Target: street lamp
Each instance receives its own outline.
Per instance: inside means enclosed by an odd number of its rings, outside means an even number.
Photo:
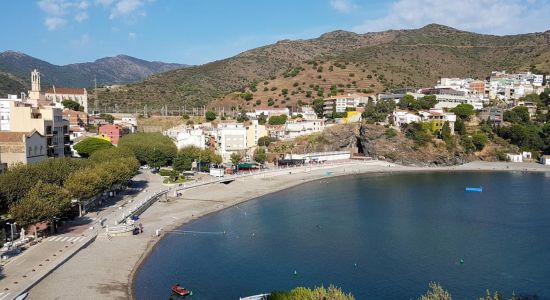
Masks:
[[[11,241],[13,244],[14,236],[14,232],[16,229],[17,222],[16,224],[16,222],[12,223],[7,222],[6,224],[10,225],[11,237]],[[15,230],[14,228],[15,226]]]

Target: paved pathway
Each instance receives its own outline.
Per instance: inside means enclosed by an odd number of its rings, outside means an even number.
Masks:
[[[143,189],[139,194],[127,195],[105,207],[96,212],[92,212],[72,222],[72,226],[60,229],[62,233],[43,239],[36,244],[4,264],[2,272],[4,277],[0,280],[0,300],[13,299],[29,289],[83,248],[94,241],[96,237],[104,232],[99,223],[102,219],[107,224],[111,225],[128,203],[144,199],[152,194],[161,187],[159,176],[152,175],[149,171],[142,171],[133,180],[138,185],[137,190]]]

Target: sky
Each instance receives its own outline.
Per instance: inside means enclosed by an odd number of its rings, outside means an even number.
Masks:
[[[2,1],[0,5],[0,51],[12,50],[22,52],[58,65],[90,61],[103,57],[124,54],[144,59],[197,65],[229,57],[250,49],[286,39],[309,39],[334,30],[345,30],[362,33],[394,29],[419,28],[427,24],[436,23],[474,32],[499,35],[546,31],[550,29],[550,0],[302,0],[36,0]]]

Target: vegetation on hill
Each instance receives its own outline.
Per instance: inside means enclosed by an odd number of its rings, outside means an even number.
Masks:
[[[146,103],[152,110],[168,103],[170,109],[206,105],[215,100],[221,99],[229,103],[218,103],[219,107],[226,105],[248,107],[269,105],[268,100],[272,98],[272,106],[298,105],[298,101],[313,103],[319,89],[324,87],[323,96],[330,94],[332,85],[336,85],[336,92],[340,94],[352,91],[376,91],[405,87],[432,86],[439,77],[461,77],[484,78],[493,70],[550,72],[550,32],[508,36],[492,36],[466,32],[439,25],[429,25],[420,29],[361,34],[339,31],[328,33],[316,39],[291,41],[286,40],[242,53],[234,57],[195,67],[177,70],[149,77],[144,81],[114,89],[103,89],[99,96],[102,105],[142,109]]]
[[[0,72],[0,98],[3,98],[7,96],[7,94],[13,94],[18,95],[22,92],[26,92],[28,89],[28,85],[26,81],[11,74],[3,72]]]

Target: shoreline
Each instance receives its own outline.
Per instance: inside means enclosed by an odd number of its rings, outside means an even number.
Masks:
[[[331,175],[331,178],[335,178],[354,175],[374,175],[381,174],[388,175],[395,174],[418,173],[445,172],[504,172],[518,172],[543,173],[550,172],[550,167],[546,170],[537,168],[519,168],[515,167],[511,169],[495,168],[489,169],[468,167],[463,169],[461,167],[471,164],[469,163],[464,165],[439,167],[408,167],[413,169],[404,169],[400,168],[394,172],[392,169],[357,173],[347,173]],[[246,202],[255,200],[262,197],[266,196],[295,187],[320,180],[325,177],[313,178],[299,182],[297,184],[272,191],[266,194],[254,197],[208,213],[198,216],[194,219],[171,225],[166,230],[170,230],[181,227],[206,216],[220,212]],[[167,235],[163,234],[158,240],[152,240],[148,245],[147,249],[136,263],[130,275],[128,285],[130,299],[136,299],[135,294],[135,284],[137,274],[146,260],[147,260],[155,248]],[[391,164],[394,167],[406,167],[406,166]]]
[[[99,239],[91,245],[89,250],[77,255],[70,261],[35,286],[31,291],[29,299],[58,297],[62,299],[69,298],[70,291],[63,290],[63,277],[73,278],[82,276],[82,272],[92,275],[84,270],[90,259],[99,262],[94,265],[98,272],[113,270],[105,277],[98,273],[95,284],[89,277],[86,283],[93,286],[82,287],[85,291],[76,292],[80,295],[89,295],[91,299],[104,298],[135,299],[134,288],[136,276],[143,264],[158,244],[165,236],[167,231],[177,228],[203,217],[260,197],[325,178],[339,177],[353,175],[365,175],[440,172],[525,172],[550,173],[550,167],[534,163],[474,162],[459,166],[437,167],[407,167],[379,161],[355,162],[315,169],[289,169],[269,178],[258,175],[240,179],[227,185],[219,183],[186,190],[183,197],[168,202],[156,203],[143,214],[140,218],[148,232],[137,236],[113,240]],[[147,234],[154,232],[157,227],[164,231],[158,238]],[[112,248],[106,251],[103,246]],[[115,266],[108,265],[111,261]],[[327,175],[327,170],[333,173]]]

